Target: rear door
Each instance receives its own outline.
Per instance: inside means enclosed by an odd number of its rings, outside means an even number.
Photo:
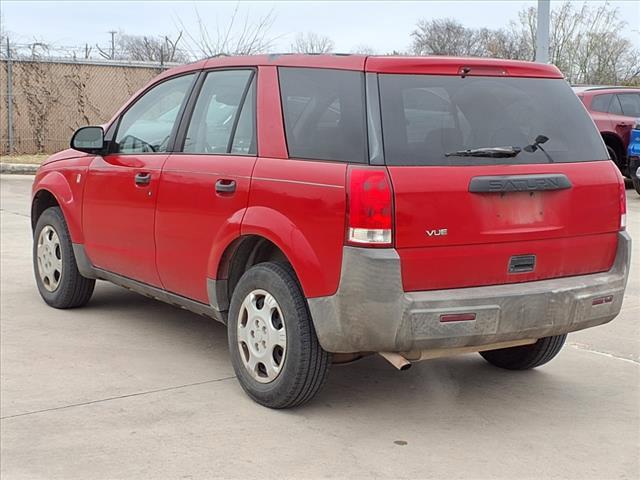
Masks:
[[[385,162],[388,167],[395,195],[395,245],[400,255],[405,290],[425,290],[520,282],[603,271],[610,268],[615,255],[620,218],[618,175],[591,120],[565,80],[546,78],[512,78],[500,76],[417,75],[379,74],[378,78]],[[521,153],[509,158],[470,157],[459,154],[463,150],[501,146],[519,148]],[[524,150],[540,134],[549,140],[529,152]]]
[[[256,75],[253,69],[234,69],[208,72],[197,89],[200,93],[190,101],[180,131],[181,146],[166,161],[162,170],[156,214],[155,240],[159,275],[166,290],[208,304],[207,283],[207,272],[213,247],[217,244],[226,245],[240,234],[240,224],[247,205],[252,170],[255,163],[257,150],[255,129]]]
[[[95,266],[154,286],[161,286],[155,263],[154,220],[160,173],[167,156],[179,115],[192,86],[195,74],[191,73],[165,80],[149,89],[126,110],[118,120],[116,134],[109,153],[103,157],[98,155],[89,166],[83,200],[83,229],[87,254]]]

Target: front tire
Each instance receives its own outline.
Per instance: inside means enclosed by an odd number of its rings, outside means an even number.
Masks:
[[[287,264],[268,262],[253,266],[242,276],[233,292],[229,311],[228,334],[231,362],[242,388],[253,400],[266,407],[278,409],[296,407],[308,401],[317,394],[327,377],[331,361],[330,354],[322,349],[318,341],[305,298],[292,270]]]
[[[55,308],[64,309],[84,306],[92,296],[96,280],[85,278],[79,273],[73,251],[71,240],[63,214],[59,207],[50,207],[44,211],[38,219],[34,232],[33,255],[34,272],[39,293],[47,304]]]
[[[528,345],[480,352],[480,355],[487,361],[493,365],[504,369],[515,370],[522,370],[531,369],[542,365],[548,362],[558,354],[565,342],[567,335],[563,335],[541,338],[536,343]]]

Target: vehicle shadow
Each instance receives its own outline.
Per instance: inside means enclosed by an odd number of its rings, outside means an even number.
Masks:
[[[398,410],[409,416],[401,422],[409,426],[412,421],[453,422],[471,421],[479,427],[489,422],[495,415],[538,418],[541,405],[558,404],[562,410],[568,409],[576,397],[598,396],[587,387],[573,382],[567,390],[567,373],[553,363],[536,370],[517,372],[499,369],[488,364],[477,353],[460,356],[430,360],[414,364],[408,371],[398,371],[378,355],[372,355],[347,365],[334,365],[322,390],[314,400],[301,408],[272,413],[278,415],[293,415],[308,418],[325,417],[329,411],[338,418],[360,419],[368,422],[373,411],[380,421],[398,422]],[[219,365],[230,366],[225,326],[215,321],[110,285],[101,285],[92,301],[83,310],[87,313],[108,310],[112,320],[121,323],[117,328],[137,332],[143,328],[146,342],[171,342],[185,349],[194,349],[190,354],[192,359],[205,365]],[[233,394],[249,402],[238,385]],[[597,400],[587,402],[598,413]],[[562,362],[562,354],[553,362]],[[219,372],[211,371],[211,376],[215,378]]]
[[[80,310],[85,313],[99,314],[108,310],[111,320],[121,322],[122,329],[144,327],[148,336],[147,340],[152,342],[155,334],[161,334],[164,339],[169,334],[174,335],[173,341],[178,342],[187,339],[207,339],[208,346],[213,348],[217,354],[218,348],[223,355],[227,355],[227,345],[226,326],[210,318],[196,314],[175,306],[139,294],[120,287],[103,282],[98,282],[94,295],[89,303]]]

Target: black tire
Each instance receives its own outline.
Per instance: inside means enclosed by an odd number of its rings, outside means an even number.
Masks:
[[[615,149],[612,147],[608,145],[606,145],[607,150],[611,159],[615,164],[619,166],[618,161],[618,156]]]
[[[496,350],[492,350],[480,352],[481,356],[492,365],[505,369],[514,370],[522,370],[531,369],[542,365],[548,362],[558,354],[565,342],[567,335],[562,335],[542,338],[533,344]]]
[[[632,183],[634,188],[636,192],[640,195],[640,180],[634,173],[632,176]]]
[[[623,161],[624,157],[620,159],[621,155],[613,146],[606,144],[607,150],[611,159],[615,164],[618,168],[624,178],[632,178],[632,176],[628,170],[628,166],[623,166],[621,162]]]
[[[230,306],[228,325],[228,337],[231,361],[240,384],[246,393],[259,404],[270,408],[279,409],[296,407],[312,399],[318,392],[326,380],[331,362],[331,355],[322,349],[318,341],[305,298],[294,273],[289,265],[284,263],[267,262],[253,266],[241,277],[233,293]],[[263,290],[274,297],[282,313],[284,325],[286,329],[286,351],[279,373],[270,383],[261,383],[252,377],[244,363],[238,338],[238,324],[243,302],[254,290]]]
[[[44,211],[38,219],[34,232],[33,253],[33,260],[34,272],[39,293],[47,304],[55,308],[64,309],[84,306],[91,298],[95,284],[95,280],[84,277],[79,273],[73,251],[71,240],[63,214],[59,207],[50,207]],[[47,227],[53,228],[59,240],[59,249],[55,254],[62,262],[62,266],[57,287],[52,291],[46,288],[39,272],[38,261],[38,241],[41,231]]]

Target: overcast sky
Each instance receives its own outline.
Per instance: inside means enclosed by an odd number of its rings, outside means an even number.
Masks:
[[[410,34],[419,18],[453,17],[466,26],[496,28],[505,26],[523,8],[537,5],[537,0],[469,1],[460,0],[411,2],[397,1],[286,1],[240,2],[240,12],[257,18],[273,11],[275,19],[270,31],[271,35],[278,38],[273,51],[286,51],[297,32],[317,32],[328,36],[335,41],[335,51],[348,52],[359,45],[367,45],[380,53],[407,49],[410,44]],[[97,43],[107,45],[110,38],[108,30],[117,30],[136,35],[153,35],[176,34],[180,21],[190,29],[196,26],[196,9],[214,32],[217,21],[224,25],[238,2],[204,2],[182,1],[151,2],[129,1],[38,2],[2,0],[2,24],[15,43],[42,41],[59,46],[71,46]],[[640,4],[637,0],[609,1],[629,24],[628,31],[622,33],[640,47]],[[590,1],[594,6],[604,2]],[[553,0],[552,8],[560,3]]]

